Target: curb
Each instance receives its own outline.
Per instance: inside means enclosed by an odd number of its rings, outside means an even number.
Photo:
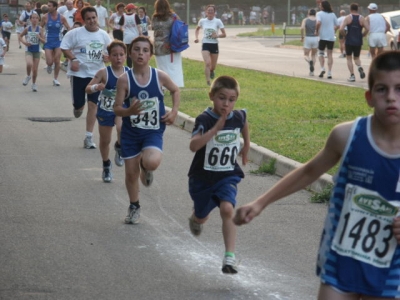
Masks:
[[[275,164],[276,170],[275,175],[282,177],[303,164],[278,154],[270,150],[251,142],[250,145],[250,150],[248,156],[249,160],[256,164],[260,166],[261,165],[268,162],[273,159],[277,160]],[[174,125],[178,127],[191,133],[193,130],[195,122],[195,118],[183,113],[179,112],[175,120]],[[306,188],[312,191],[319,193],[327,186],[333,184],[332,176],[328,174],[325,174]],[[167,112],[172,108],[166,107]]]

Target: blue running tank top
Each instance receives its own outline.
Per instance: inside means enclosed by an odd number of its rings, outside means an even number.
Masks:
[[[147,36],[148,36],[148,30],[147,17],[145,14],[143,18],[140,18],[139,16],[141,23],[142,24],[140,24],[142,28],[142,35]]]
[[[29,25],[28,30],[26,36],[26,40],[32,45],[28,47],[26,47],[26,51],[34,53],[36,52],[40,52],[40,41],[38,35],[40,32],[40,26],[36,26],[36,30],[34,31],[32,31],[32,27],[33,26]]]
[[[150,77],[148,83],[144,85],[141,85],[137,82],[133,73],[133,69],[127,72],[128,78],[128,96],[124,101],[124,106],[129,107],[134,96],[142,103],[143,110],[140,115],[134,115],[127,117],[123,117],[122,134],[132,136],[136,135],[140,133],[146,134],[146,132],[156,130],[162,133],[165,131],[166,125],[164,122],[160,122],[161,116],[165,115],[164,95],[159,83],[157,69],[150,67]]]
[[[61,41],[62,39],[62,31],[63,25],[61,21],[61,16],[58,12],[56,20],[53,20],[49,14],[46,26],[46,35],[47,41],[53,40],[57,40]]]
[[[321,239],[317,263],[317,273],[323,282],[345,292],[358,293],[374,297],[381,297],[400,298],[400,249],[393,235],[392,226],[393,218],[396,216],[400,197],[400,154],[395,155],[386,153],[378,147],[373,139],[371,131],[371,115],[356,120],[346,146],[335,182]]]
[[[114,106],[116,93],[116,86],[118,78],[113,71],[111,66],[106,66],[106,76],[107,76],[106,80],[105,89],[101,91],[99,95],[98,108],[97,115],[103,117],[111,116],[115,116],[114,110]],[[128,72],[130,70],[129,67],[124,67],[124,72]]]
[[[360,19],[360,15],[353,15],[352,13],[352,21],[351,23],[347,25],[347,33],[345,43],[347,45],[356,46],[360,46],[363,44],[362,27],[361,27],[359,19]]]

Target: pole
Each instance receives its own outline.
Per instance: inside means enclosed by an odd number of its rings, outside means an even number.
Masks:
[[[190,25],[190,0],[187,0],[187,6],[186,4],[187,10],[187,24]]]
[[[288,0],[288,6],[287,19],[287,23],[289,26],[290,22],[290,0]]]

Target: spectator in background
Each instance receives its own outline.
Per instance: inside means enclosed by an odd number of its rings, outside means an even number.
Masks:
[[[316,55],[318,48],[318,37],[316,34],[316,13],[315,9],[309,9],[308,17],[303,20],[301,26],[301,38],[304,43],[304,58],[309,65],[309,69],[310,71],[309,75],[312,76],[314,75],[314,67],[316,60]],[[311,52],[311,58],[309,57]]]
[[[39,16],[40,19],[43,13],[41,9],[41,4],[40,2],[36,2],[35,6],[36,8],[35,7],[35,11]]]
[[[67,8],[64,1],[62,0],[58,1],[58,3],[57,12],[62,15],[67,11]]]
[[[168,0],[156,0],[154,7],[154,13],[152,17],[152,26],[154,33],[154,39],[155,57],[158,69],[162,70],[167,73],[178,87],[184,87],[181,53],[173,53],[170,49],[169,38],[171,31],[172,25],[174,21],[174,17],[179,18],[170,7]]]
[[[383,52],[383,48],[387,46],[386,32],[390,30],[390,25],[384,17],[377,12],[378,6],[374,3],[370,3],[368,7],[369,15],[365,19],[364,26],[365,24],[365,36],[369,31],[369,36],[368,41],[370,54],[372,59],[377,55]]]
[[[244,15],[242,10],[240,9],[239,8],[238,15],[238,24],[240,25],[244,25]]]
[[[74,4],[74,6],[76,9],[74,16],[74,22],[78,22],[82,24],[83,26],[84,22],[84,21],[82,17],[81,12],[85,5],[83,0],[76,0]]]
[[[340,30],[338,34],[339,44],[340,54],[339,58],[344,58],[346,57],[345,46],[345,35],[342,34]],[[338,19],[338,23],[339,27],[340,27],[344,20],[346,16],[346,14],[345,10],[341,10],[340,12],[340,16]],[[347,35],[347,25],[344,29],[344,30]]]
[[[106,8],[101,5],[102,0],[96,0],[96,5],[94,6],[97,12],[98,19],[99,25],[100,28],[108,32],[109,34],[109,29],[108,25],[109,25],[108,17],[108,13]]]
[[[125,4],[121,2],[115,6],[116,12],[112,14],[111,15],[109,19],[109,26],[114,29],[113,30],[113,35],[114,39],[119,39],[117,40],[123,41],[123,29],[121,24],[120,26],[121,17],[122,19],[124,14]]]

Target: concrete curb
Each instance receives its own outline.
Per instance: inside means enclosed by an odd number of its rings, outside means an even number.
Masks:
[[[272,159],[276,160],[275,167],[276,165],[276,170],[275,175],[282,177],[303,164],[278,154],[263,147],[251,142],[250,146],[250,150],[248,155],[250,160],[257,165],[261,165],[268,162]],[[174,123],[174,125],[180,128],[189,132],[192,132],[195,122],[195,118],[183,113],[179,112],[178,111],[178,115]],[[328,185],[333,183],[332,176],[328,174],[324,174],[317,180],[306,188],[314,192],[320,192]],[[171,109],[167,106],[166,109],[168,111]]]

